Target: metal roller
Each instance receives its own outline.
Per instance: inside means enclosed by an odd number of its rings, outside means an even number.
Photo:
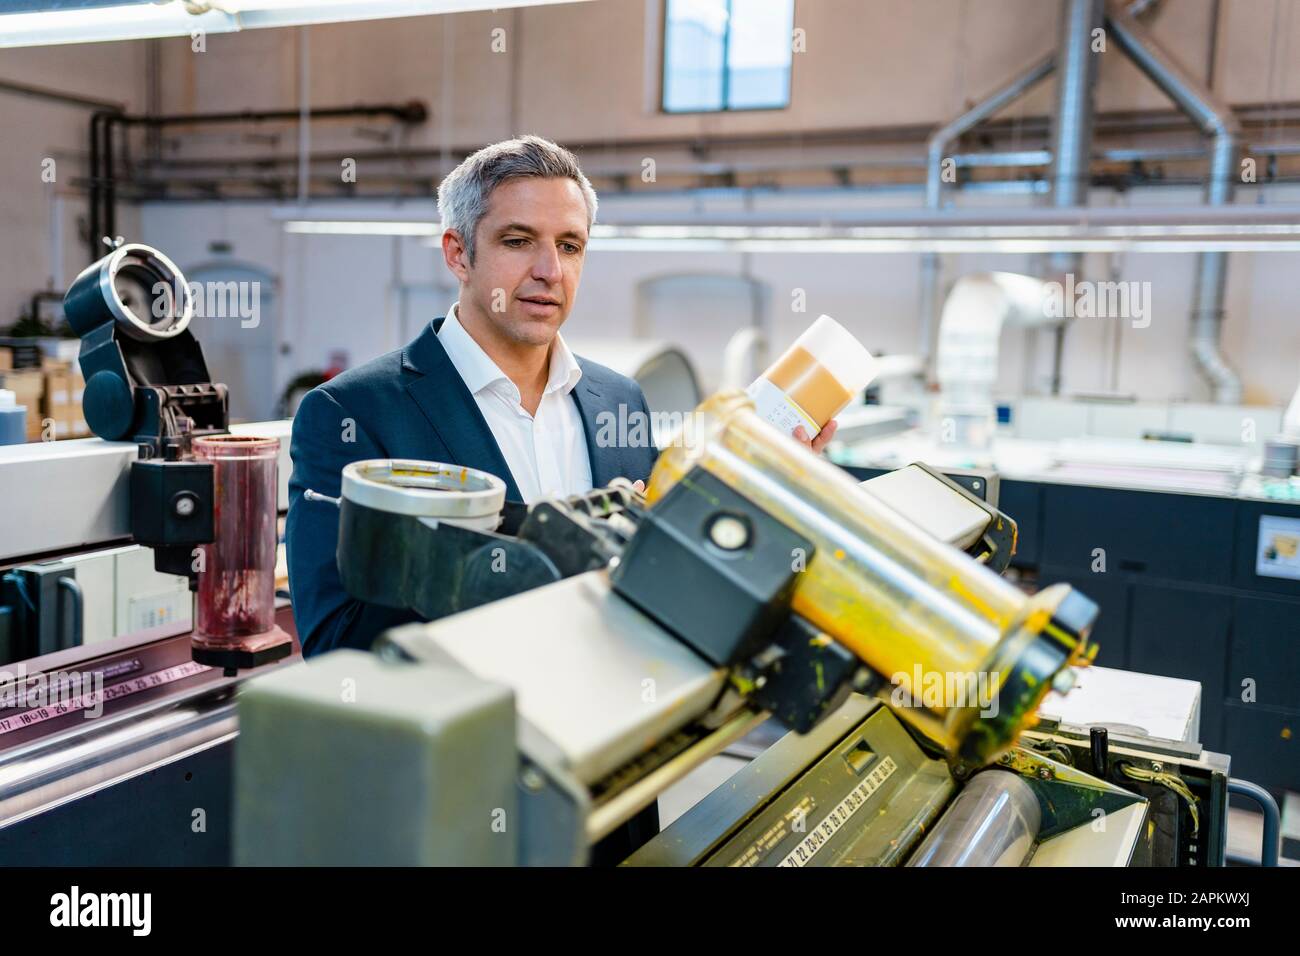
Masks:
[[[1017,774],[1004,770],[992,769],[976,774],[963,789],[909,861],[909,866],[947,867],[1021,866],[1025,863],[1033,847],[1041,826],[1041,809],[1033,789]]]
[[[435,519],[468,527],[492,531],[499,525],[506,492],[505,483],[497,476],[472,468],[427,461],[377,459],[351,463],[343,469],[341,483],[341,500],[387,513]]]
[[[187,329],[193,316],[194,303],[187,282],[178,267],[159,251],[143,244],[133,243],[119,246],[106,256],[85,269],[73,283],[65,297],[65,313],[70,326],[83,337],[105,322],[112,321],[130,338],[145,343],[175,338]]]

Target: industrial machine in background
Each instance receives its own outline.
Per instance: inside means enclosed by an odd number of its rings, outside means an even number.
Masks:
[[[83,270],[65,296],[65,318],[81,339],[80,364],[85,381],[84,414],[94,434],[109,442],[132,442],[137,453],[125,465],[128,486],[123,499],[131,541],[152,550],[156,571],[184,576],[198,596],[193,657],[198,664],[220,666],[230,673],[289,655],[293,639],[273,622],[279,438],[229,434],[226,386],[212,382],[199,345],[189,328],[193,312],[190,286],[168,257],[147,245],[118,243],[108,255]],[[4,577],[12,613],[0,617],[9,633],[0,633],[6,662],[82,644],[82,595],[71,566],[57,562],[43,562],[13,569]],[[53,468],[77,467],[83,448],[61,455],[35,451],[12,463],[30,480],[48,461],[63,458]],[[5,551],[21,553],[25,536],[40,542],[32,551],[46,551],[59,532],[18,528]],[[68,593],[76,613],[66,619],[60,602]],[[65,542],[76,547],[99,541],[95,536]],[[34,524],[44,520],[39,507],[25,517]]]
[[[1295,622],[1300,614],[1300,474],[1296,474],[1300,431],[1300,402],[1292,410],[1232,403],[1144,402],[1115,394],[1010,397],[1001,391],[999,344],[1006,327],[1043,325],[1053,284],[1028,276],[996,272],[962,276],[943,303],[936,364],[940,390],[894,410],[921,424],[887,433],[841,429],[846,442],[829,450],[833,459],[862,480],[922,460],[937,468],[988,468],[1001,476],[1004,507],[1020,519],[1022,533],[1012,569],[1027,586],[1069,583],[1086,589],[1104,608],[1095,634],[1104,666],[1198,681],[1202,686],[1202,743],[1233,755],[1236,771],[1279,794],[1300,786],[1300,677],[1274,664],[1294,657]]]
[[[697,410],[694,433],[663,451],[644,498],[625,486],[503,513],[503,490],[493,476],[430,462],[376,461],[348,465],[342,483],[338,560],[344,585],[357,598],[417,610],[432,621],[388,631],[372,654],[341,652],[252,681],[240,695],[241,738],[235,776],[235,860],[245,864],[571,864],[707,759],[772,717],[791,733],[626,860],[626,864],[1209,865],[1223,863],[1228,759],[1186,743],[1098,729],[1082,738],[1062,725],[1036,727],[1039,704],[1051,690],[1066,691],[1093,651],[1087,639],[1097,607],[1068,586],[1027,596],[998,577],[1014,550],[1015,524],[985,497],[996,492],[987,476],[961,476],[965,486],[918,465],[860,484],[761,421],[744,395],[723,392]]]
[[[278,438],[229,434],[226,386],[211,382],[200,346],[188,328],[194,311],[190,288],[183,275],[163,253],[142,244],[119,244],[112,252],[80,273],[65,298],[65,317],[82,339],[80,362],[85,382],[85,419],[99,438],[134,441],[141,457],[130,465],[130,510],[132,539],[152,549],[158,571],[186,575],[198,597],[193,660],[234,672],[290,655],[293,639],[273,622]]]
[[[274,590],[277,518],[283,495],[278,425],[229,428],[225,386],[211,381],[200,347],[188,328],[192,314],[188,283],[168,258],[145,245],[120,245],[81,274],[67,293],[64,314],[81,339],[85,416],[99,438],[0,449],[0,494],[7,512],[0,553],[7,613],[0,613],[0,641],[5,669],[0,685],[0,859],[8,864],[125,863],[222,863],[228,861],[229,753],[235,730],[233,690],[252,668],[286,659],[296,652],[286,600],[278,615]],[[143,572],[133,557],[150,551],[158,582],[185,581],[185,591],[126,598],[119,581]],[[88,616],[112,617],[103,633],[87,644]],[[185,822],[196,806],[212,814],[212,829]]]

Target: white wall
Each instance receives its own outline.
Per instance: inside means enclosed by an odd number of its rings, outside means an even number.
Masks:
[[[663,116],[652,109],[657,0],[597,0],[583,4],[310,28],[310,100],[315,106],[423,99],[433,111],[430,121],[405,134],[410,147],[463,149],[524,129],[564,140],[598,141],[704,133],[789,132],[793,156],[800,153],[802,132],[903,124],[927,127],[953,114],[1055,43],[1059,3],[1037,0],[796,0],[796,25],[806,31],[807,51],[794,57],[791,109],[726,115]],[[323,367],[337,348],[355,363],[396,346],[411,334],[420,317],[441,312],[453,291],[434,250],[412,240],[285,236],[266,203],[159,204],[119,210],[120,233],[158,244],[187,268],[213,261],[212,240],[232,242],[232,258],[263,266],[278,278],[274,346],[277,390],[300,370]],[[600,251],[592,249],[571,326],[572,334],[624,334],[635,312],[637,283],[655,275],[700,269],[748,274],[769,284],[772,328],[786,340],[820,311],[840,316],[876,350],[914,351],[917,335],[918,256],[710,255]],[[86,147],[86,111],[0,93],[0,323],[17,316],[22,303],[51,277],[63,288],[86,260],[74,226],[85,200],[74,190],[65,203],[59,249],[51,252],[50,191],[39,182],[40,159],[49,153],[81,164]],[[1129,255],[1118,262],[1119,278],[1151,282],[1157,311],[1150,330],[1122,329],[1118,371],[1104,324],[1077,322],[1071,330],[1064,376],[1070,390],[1116,389],[1146,398],[1205,397],[1186,355],[1186,316],[1194,266],[1192,255]],[[167,112],[296,107],[298,101],[299,31],[253,31],[209,38],[202,53],[184,39],[162,41],[161,109]],[[1224,349],[1243,374],[1248,401],[1281,403],[1294,391],[1300,355],[1292,279],[1300,263],[1296,254],[1232,255]],[[1216,90],[1234,104],[1300,99],[1300,70],[1290,69],[1300,45],[1300,0],[1236,0],[1222,5]],[[0,51],[0,77],[126,102],[137,113],[145,98],[144,43]],[[168,129],[164,148],[179,156],[292,155],[297,141],[292,123],[276,126]],[[1164,0],[1150,29],[1195,75],[1204,75],[1210,0]],[[1165,108],[1165,100],[1113,50],[1103,62],[1097,101],[1100,110]],[[373,135],[386,124],[349,121],[313,127],[313,149],[380,147]],[[948,256],[944,278],[980,268],[1034,271],[1028,256]],[[1021,337],[1013,333],[1003,349],[1003,378],[1019,386],[1025,375]],[[1136,190],[1126,198],[1133,203],[1196,201],[1196,191]],[[1009,111],[1013,117],[1050,113],[1051,84]],[[852,200],[868,207],[920,204],[915,192]],[[759,198],[751,208],[807,206],[806,196]],[[1028,198],[965,195],[959,203],[1027,204]],[[808,315],[788,311],[792,289],[806,289]],[[1288,190],[1268,188],[1241,200],[1284,201]],[[492,29],[507,30],[507,53],[491,52]],[[1087,274],[1109,279],[1105,258],[1091,256]],[[666,197],[635,200],[670,208],[686,200]],[[1099,192],[1092,201],[1111,204],[1116,197]],[[58,191],[71,189],[62,172]]]
[[[33,292],[53,287],[61,293],[90,259],[78,230],[87,217],[84,188],[75,181],[86,177],[90,109],[26,96],[0,89],[0,326],[7,325],[24,314]],[[132,112],[143,109],[145,93],[144,44],[135,42],[0,50],[0,79],[96,99],[121,102]],[[131,237],[139,231],[135,209],[122,205],[117,216],[118,232]],[[54,183],[42,181],[43,159],[54,159]]]
[[[469,146],[530,129],[560,140],[596,141],[629,137],[788,131],[939,123],[1056,45],[1060,3],[1052,0],[796,0],[795,25],[805,33],[806,51],[793,56],[791,108],[720,114],[665,115],[655,111],[646,78],[655,76],[656,41],[662,0],[593,0],[588,3],[313,27],[310,31],[311,103],[321,105],[424,99],[435,113],[431,122],[411,133],[411,146]],[[298,35],[289,29],[209,37],[205,52],[195,54],[188,39],[165,40],[163,110],[174,112],[238,108],[282,108],[296,104]],[[1300,44],[1300,17],[1296,0],[1235,0],[1222,4],[1216,90],[1231,103],[1300,99],[1300,71],[1287,68]],[[1212,0],[1166,0],[1148,23],[1153,36],[1198,78],[1205,78]],[[1096,102],[1101,111],[1168,108],[1167,100],[1115,49],[1106,50]],[[1012,116],[1050,114],[1051,83],[1009,111]],[[505,30],[506,51],[493,52],[494,29]]]

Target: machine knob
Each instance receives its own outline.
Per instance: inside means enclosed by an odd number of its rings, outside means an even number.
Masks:
[[[1090,749],[1094,775],[1102,779],[1107,779],[1108,757],[1108,730],[1104,727],[1091,727],[1090,732]]]
[[[103,439],[112,441],[125,439],[129,434],[134,418],[134,400],[131,388],[121,377],[109,371],[102,370],[93,374],[85,385],[83,402],[85,419],[93,432]]]

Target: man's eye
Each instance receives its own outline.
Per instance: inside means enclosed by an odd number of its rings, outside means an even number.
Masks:
[[[572,243],[563,243],[562,247],[565,252],[571,254],[577,254],[582,251],[581,247]]]
[[[527,241],[526,239],[519,237],[509,237],[504,240],[506,245],[512,248],[521,248]]]

